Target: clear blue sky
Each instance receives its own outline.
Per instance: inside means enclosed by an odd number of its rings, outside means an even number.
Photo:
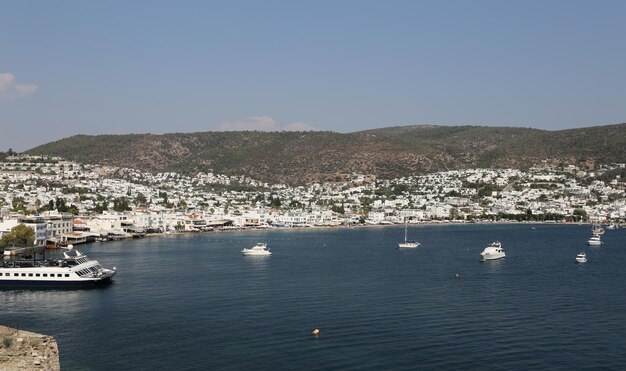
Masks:
[[[314,129],[347,132],[388,126],[418,124],[508,126],[532,127],[552,130],[626,122],[626,1],[344,1],[151,1],[48,1],[4,0],[0,6],[0,150],[22,150],[76,134],[186,132],[251,129],[272,130]]]

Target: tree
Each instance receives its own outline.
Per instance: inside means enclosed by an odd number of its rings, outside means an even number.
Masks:
[[[12,206],[14,211],[24,211],[25,209],[24,202],[24,198],[22,197],[14,197],[12,201]]]
[[[280,208],[280,207],[282,203],[279,197],[278,196],[272,195],[269,206],[273,208]]]
[[[575,218],[575,220],[579,220],[586,221],[587,219],[587,214],[585,210],[581,208],[576,208],[575,210],[574,208],[573,214]]]
[[[139,192],[135,197],[134,202],[136,205],[141,206],[141,205],[145,206],[147,202],[147,198],[146,197],[143,193]]]
[[[56,198],[56,210],[60,212],[68,212],[68,208],[69,209],[66,203],[65,199],[61,198]]]
[[[76,205],[72,204],[68,209],[68,212],[74,215],[78,215],[79,213],[79,211]]]
[[[23,224],[19,224],[11,229],[9,233],[4,234],[0,241],[0,246],[32,246],[35,240],[35,233],[33,229]]]
[[[106,201],[103,201],[103,202],[99,204],[95,202],[94,203],[94,207],[90,210],[95,213],[100,214],[109,209]]]
[[[338,206],[337,205],[333,205],[331,208],[331,210],[340,214],[345,214],[345,209],[343,204],[342,204]]]
[[[121,197],[113,200],[113,210],[119,212],[127,211],[131,210],[129,203],[126,197]]]

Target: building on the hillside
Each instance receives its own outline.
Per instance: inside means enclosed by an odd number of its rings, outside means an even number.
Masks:
[[[43,219],[47,224],[47,234],[46,238],[48,243],[53,243],[57,242],[59,237],[64,234],[73,232],[73,222],[74,216],[71,214],[47,213],[43,214]]]

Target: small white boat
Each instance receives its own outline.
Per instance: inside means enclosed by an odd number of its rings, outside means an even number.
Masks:
[[[576,257],[576,262],[579,263],[586,263],[587,261],[586,253],[584,252],[580,252]]]
[[[600,237],[600,235],[593,235],[587,242],[588,245],[591,246],[598,246],[602,244]]]
[[[592,233],[595,235],[599,235],[604,234],[605,230],[599,225],[592,227]]]
[[[266,256],[271,254],[268,247],[267,247],[266,243],[257,243],[256,245],[251,248],[245,248],[242,250],[242,254],[245,255]]]
[[[503,258],[506,256],[501,244],[499,241],[494,241],[481,252],[481,261],[495,260]]]
[[[405,231],[404,242],[399,243],[398,246],[400,248],[416,248],[421,245],[420,244],[419,242],[411,240],[407,240],[408,223],[406,223],[405,226]]]

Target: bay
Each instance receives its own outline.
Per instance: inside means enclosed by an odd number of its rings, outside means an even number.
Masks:
[[[277,230],[181,235],[78,246],[79,250],[107,267],[117,266],[118,273],[113,284],[102,289],[63,291],[0,290],[1,324],[55,336],[60,346],[62,370],[153,370],[332,369],[342,370],[419,369],[512,369],[623,368],[626,363],[625,287],[626,229],[605,232],[602,247],[588,247],[585,243],[591,234],[589,225],[478,224],[474,225],[410,225],[408,234],[422,243],[418,249],[399,250],[395,247],[404,237],[404,226],[302,230]],[[503,260],[480,263],[480,253],[492,240],[500,240],[508,256]],[[274,255],[267,257],[241,256],[241,249],[265,241]],[[575,254],[586,250],[590,262],[575,265]],[[317,327],[321,332],[316,338],[310,332]]]

